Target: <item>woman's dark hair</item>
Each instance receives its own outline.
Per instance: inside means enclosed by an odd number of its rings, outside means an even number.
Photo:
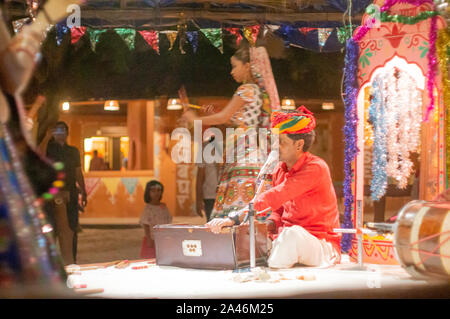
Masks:
[[[233,57],[237,59],[243,63],[249,63],[250,61],[250,59],[249,46],[247,45],[243,46],[242,46],[234,53]]]
[[[285,49],[283,40],[276,36],[271,36],[273,37],[258,38],[255,44],[256,48],[261,46],[265,47],[270,58],[275,58],[279,59],[285,57]],[[251,44],[249,43],[247,39],[243,39],[240,43],[237,50],[232,56],[244,63],[250,62],[250,48]],[[270,41],[266,40],[270,38]],[[276,41],[273,39],[278,39]]]
[[[303,151],[304,152],[308,152],[315,140],[315,136],[316,136],[314,129],[313,131],[307,133],[295,134],[287,134],[287,136],[291,139],[295,141],[302,139],[304,140]]]
[[[158,181],[154,180],[152,180],[146,184],[146,186],[144,194],[144,201],[145,203],[149,203],[151,202],[150,189],[152,186],[159,185],[161,188],[161,196],[160,201],[161,199],[163,194],[164,188],[162,184]]]

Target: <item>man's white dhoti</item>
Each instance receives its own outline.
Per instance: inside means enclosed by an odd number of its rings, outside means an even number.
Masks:
[[[339,258],[339,254],[331,244],[323,239],[321,240],[311,234],[301,226],[296,225],[289,227],[285,227],[277,238],[272,243],[272,247],[268,262],[269,267],[274,268],[289,268],[293,266],[297,263],[309,266],[332,266]]]

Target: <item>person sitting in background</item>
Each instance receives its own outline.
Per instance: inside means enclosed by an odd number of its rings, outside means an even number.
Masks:
[[[328,166],[324,160],[308,152],[315,139],[315,118],[303,105],[295,112],[273,112],[272,117],[272,128],[279,130],[279,162],[272,174],[273,187],[257,196],[254,202],[254,210],[260,212],[270,208],[272,212],[266,222],[270,238],[273,242],[268,262],[270,268],[289,268],[298,263],[309,266],[329,266],[340,262],[340,235],[334,232],[333,228],[339,228],[339,213],[337,207],[337,201]],[[238,225],[244,220],[244,215],[241,211],[230,213],[227,218],[214,219],[206,225],[215,233],[219,233],[222,227]]]
[[[155,247],[153,229],[154,225],[165,224],[170,224],[172,221],[172,217],[166,205],[161,202],[164,188],[162,184],[159,181],[153,180],[146,184],[144,195],[144,200],[146,204],[140,218],[140,224],[144,229],[144,233],[145,235],[143,239],[140,256],[142,258],[155,258]]]
[[[95,150],[93,152],[93,157],[90,162],[89,171],[100,170],[105,170],[105,164],[104,159],[98,156],[98,152],[99,151]]]

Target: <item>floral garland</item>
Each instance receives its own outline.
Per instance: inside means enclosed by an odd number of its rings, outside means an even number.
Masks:
[[[387,160],[386,171],[388,175],[398,180],[399,177],[398,170],[400,163],[398,154],[400,145],[399,140],[399,136],[400,132],[398,124],[401,112],[398,97],[399,92],[397,79],[399,71],[397,68],[394,73],[386,74],[383,89],[384,90],[383,94],[385,98],[385,108],[386,106],[385,118],[387,130],[386,145],[388,157]]]
[[[387,186],[387,176],[392,177],[398,183],[398,187],[403,189],[407,186],[409,177],[413,169],[413,164],[410,158],[410,153],[417,151],[420,142],[421,108],[422,103],[421,94],[414,79],[407,73],[398,69],[394,69],[375,78],[373,85],[373,99],[369,109],[370,115],[370,120],[374,127],[375,135],[373,153],[372,172],[371,195],[373,200],[378,200],[385,194]]]
[[[392,15],[390,15],[386,12],[381,12],[380,14],[380,18],[381,22],[392,22],[406,24],[412,25],[428,19],[435,16],[439,15],[439,11],[424,11],[415,16]]]
[[[372,168],[371,195],[372,200],[379,200],[385,194],[387,186],[387,176],[386,169],[387,161],[386,138],[386,131],[387,133],[386,122],[384,121],[385,113],[384,98],[382,94],[384,83],[381,76],[377,76],[373,82],[372,91],[372,100],[369,109],[369,120],[373,125],[374,134],[373,145]]]
[[[422,101],[420,92],[417,88],[417,83],[407,72],[400,72],[398,82],[397,100],[400,107],[407,106],[402,108],[398,117],[399,135],[399,166],[397,174],[398,188],[405,189],[408,183],[408,179],[413,169],[413,163],[410,158],[410,153],[417,151],[420,142],[421,110]]]

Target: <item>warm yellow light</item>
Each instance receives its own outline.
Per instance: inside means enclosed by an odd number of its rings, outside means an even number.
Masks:
[[[282,100],[282,103],[281,108],[287,110],[295,110],[296,108],[295,104],[295,100],[294,99],[290,99],[286,98]]]
[[[322,107],[323,110],[334,110],[335,106],[334,107],[334,103],[330,102],[323,102]]]
[[[109,100],[105,102],[104,106],[104,110],[107,111],[118,111],[120,109],[119,102],[116,100]]]
[[[62,103],[62,110],[65,111],[69,111],[70,109],[70,104],[69,102],[66,102]]]
[[[182,109],[182,105],[181,104],[180,99],[177,99],[173,98],[168,100],[167,110],[180,110]]]
[[[90,138],[92,141],[93,142],[106,142],[107,138],[100,136],[94,136]]]
[[[93,145],[93,141],[92,138],[85,138],[84,143],[84,151],[87,152],[91,152],[92,150]]]
[[[89,171],[90,166],[90,162],[92,158],[92,156],[88,154],[87,153],[84,157],[84,171]]]

